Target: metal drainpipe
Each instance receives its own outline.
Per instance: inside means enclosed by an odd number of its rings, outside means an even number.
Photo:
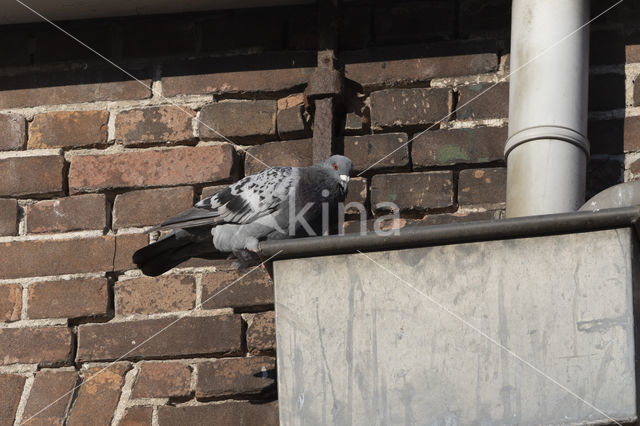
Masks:
[[[589,20],[589,0],[512,0],[511,69],[509,107],[509,137],[505,147],[505,157],[507,161],[507,217],[514,217],[575,211],[583,204],[589,146],[586,136],[587,121],[589,31],[587,27],[558,42]]]

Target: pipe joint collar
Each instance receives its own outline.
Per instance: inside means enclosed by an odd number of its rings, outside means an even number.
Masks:
[[[538,140],[547,140],[551,139],[564,141],[580,147],[585,153],[588,159],[590,150],[590,144],[587,138],[580,133],[572,129],[564,127],[550,125],[552,126],[537,126],[524,129],[517,132],[509,137],[505,146],[505,159],[513,149],[518,146],[527,142]]]

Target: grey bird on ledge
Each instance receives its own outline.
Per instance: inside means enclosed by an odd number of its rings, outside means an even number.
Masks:
[[[173,230],[167,235],[134,253],[133,261],[147,276],[158,276],[192,257],[210,258],[219,256],[221,252],[227,252],[237,259],[236,266],[241,268],[261,263],[257,253],[259,241],[322,234],[330,223],[335,221],[338,204],[344,201],[350,176],[354,170],[351,160],[345,156],[335,155],[322,162],[310,167],[272,167],[242,179],[223,190],[197,203],[194,207],[175,216],[148,231]]]

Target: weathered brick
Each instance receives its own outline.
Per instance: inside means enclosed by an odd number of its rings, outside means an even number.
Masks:
[[[13,199],[0,199],[0,235],[16,235],[18,231],[18,205],[17,200]]]
[[[176,187],[172,188],[164,188],[133,191],[117,195],[114,202],[113,223],[113,229],[159,224],[168,218],[177,214],[193,206],[194,198],[194,192],[192,187]]]
[[[588,138],[591,144],[591,154],[617,154],[625,152],[640,150],[640,116],[633,116],[622,119],[606,120],[590,120],[588,124]]]
[[[304,167],[312,165],[312,139],[303,139],[290,141],[272,142],[248,148],[245,158],[245,175],[249,175],[254,174],[268,167],[277,166],[283,166]]]
[[[422,219],[415,224],[421,226],[430,225],[435,225],[457,223],[486,220],[496,220],[500,218],[501,210],[489,210],[491,211],[477,212],[468,212],[460,213],[462,212],[428,215]]]
[[[505,118],[508,117],[509,93],[509,83],[501,83],[494,86],[488,83],[483,84],[475,84],[458,87],[458,100],[456,108],[455,116],[457,120]]]
[[[42,156],[35,156],[15,157],[0,159],[0,196],[23,196],[49,194],[61,194],[64,190],[64,159],[62,155],[44,155]]]
[[[455,4],[445,0],[436,1],[405,3],[401,5],[394,5],[390,7],[379,7],[375,9],[374,17],[375,37],[379,40],[395,40],[399,41],[412,40],[428,40],[449,38],[453,35],[455,20]]]
[[[195,406],[161,406],[158,410],[158,421],[160,426],[185,426],[210,424],[213,418],[216,424],[223,425],[270,426],[275,426],[279,425],[278,414],[278,405],[277,401],[257,404],[250,401],[237,401]]]
[[[140,366],[140,370],[133,388],[132,394],[132,398],[159,398],[186,397],[190,395],[191,369],[188,365],[177,362],[143,362]]]
[[[15,114],[0,114],[0,151],[19,150],[24,149],[26,141],[26,120],[23,116]]]
[[[124,383],[126,373],[131,366],[127,363],[113,363],[106,367],[95,367],[89,368],[84,371],[82,387],[80,387],[67,422],[65,423],[70,426],[82,426],[90,424],[99,424],[106,425],[110,424],[116,407],[120,398],[121,389]]]
[[[486,168],[484,169],[469,169],[460,171],[459,179],[458,200],[460,205],[464,205],[490,203],[503,203],[506,199],[506,168]]]
[[[241,15],[236,15],[231,17],[227,14],[222,14],[203,21],[202,26],[203,37],[202,44],[202,50],[206,52],[217,52],[243,49],[254,49],[271,50],[282,49],[284,42],[284,23],[281,13],[271,11],[264,8],[257,12],[240,11]],[[237,24],[242,21],[242,25]],[[251,31],[246,30],[251,27]]]
[[[589,79],[589,96],[588,105],[590,111],[599,111],[617,109],[625,107],[625,73],[606,73],[604,74],[590,74]]]
[[[382,134],[346,137],[344,139],[344,155],[348,157],[353,161],[354,169],[356,173],[366,170],[377,171],[395,169],[401,169],[409,166],[409,150],[407,134],[403,133],[391,133],[389,134]]]
[[[107,282],[106,278],[97,278],[93,279],[83,279],[52,281],[47,281],[29,285],[28,292],[27,314],[30,319],[45,318],[71,318],[106,315],[108,311],[109,299]]]
[[[114,269],[117,271],[136,269],[137,267],[132,260],[132,256],[134,252],[148,244],[149,241],[148,234],[122,234],[116,236],[115,245]]]
[[[29,137],[27,145],[28,149],[51,148],[61,148],[96,146],[104,145],[107,140],[107,124],[109,116],[109,111],[55,111],[36,115],[29,127]]]
[[[252,354],[268,353],[271,354],[275,352],[276,348],[275,317],[275,311],[267,311],[269,312],[259,313],[254,315],[248,326],[246,334],[247,344],[248,351]]]
[[[504,160],[504,147],[507,137],[507,127],[498,128],[488,127],[485,128],[439,130],[427,131],[417,137],[412,141],[411,156],[414,169],[418,169],[435,166],[450,165],[460,163],[479,163]]]
[[[234,152],[232,146],[228,144],[221,144],[212,146],[188,147],[165,150],[153,150],[102,155],[80,155],[72,157],[69,175],[69,183],[70,189],[73,193],[116,188],[156,186],[213,182],[225,180],[231,178],[234,166]]]
[[[43,424],[62,425],[73,396],[78,377],[77,372],[73,370],[44,369],[37,372],[25,408],[22,419],[30,419],[26,424]]]
[[[66,69],[57,71],[37,71],[3,77],[0,83],[0,109],[85,102],[136,99],[148,98],[151,94],[151,67],[139,68],[128,66],[126,70],[132,74],[141,81],[132,80],[131,77],[110,66],[96,66],[84,64],[73,64]]]
[[[110,271],[113,265],[114,247],[114,238],[110,236],[103,237],[54,240],[42,240],[20,241],[0,243],[0,258],[4,259],[0,264],[0,278],[10,278],[55,275],[78,273]]]
[[[391,89],[374,92],[370,95],[372,126],[377,129],[417,125],[424,125],[446,119],[449,112],[450,90],[445,88],[431,89],[415,88],[413,89]]]
[[[238,271],[219,271],[205,274],[202,279],[202,304],[204,309],[213,309],[227,307],[235,307],[233,308],[267,305],[274,304],[273,283],[268,273],[258,268],[253,270],[247,275]]]
[[[303,117],[304,107],[301,105],[297,105],[286,109],[278,110],[277,117],[277,128],[279,137],[283,139],[292,138],[292,139],[311,136],[311,130],[307,125]]]
[[[275,391],[275,373],[276,367],[275,358],[260,356],[255,357],[235,358],[227,358],[198,364],[198,380],[196,386],[196,398],[207,398],[237,395],[252,395],[268,393]]]
[[[67,363],[71,361],[72,346],[72,336],[70,330],[66,327],[35,327],[31,328],[6,328],[0,329],[0,346],[2,348],[2,358],[0,358],[0,364],[4,365],[18,363],[37,363],[41,365],[46,365],[63,363]]]
[[[451,171],[428,172],[378,175],[373,177],[371,185],[371,194],[372,206],[374,210],[378,204],[384,202],[393,202],[401,211],[410,210],[425,211],[431,209],[450,207],[453,203],[453,175]]]
[[[634,94],[633,98],[634,102],[634,106],[640,106],[640,78],[637,77],[634,82]]]
[[[118,426],[147,426],[152,425],[153,407],[143,406],[135,406],[128,408]]]
[[[166,20],[157,18],[150,20],[138,20],[125,24],[122,33],[123,41],[123,57],[133,58],[172,55],[193,55],[196,47],[196,24],[187,20],[183,21],[176,17],[174,19]]]
[[[199,124],[199,133],[201,138],[217,140],[225,140],[220,134],[232,139],[245,142],[254,142],[274,139],[276,135],[276,118],[277,106],[276,101],[268,100],[234,101],[219,102],[202,107]]]
[[[164,96],[173,96],[183,94],[198,94],[203,93],[226,94],[245,94],[261,92],[277,93],[304,87],[316,66],[316,53],[303,52],[294,54],[270,53],[255,55],[244,55],[206,59],[189,60],[173,64],[168,64],[163,67],[162,87]]]
[[[96,54],[69,36],[53,26],[43,26],[34,32],[34,63],[41,63],[80,60],[91,60],[96,59]],[[59,23],[62,28],[104,56],[111,57],[113,45],[109,23],[102,23],[94,21],[88,24],[81,21],[77,23]]]
[[[9,284],[7,285],[0,285],[0,322],[5,321],[15,321],[20,319],[22,304],[22,287],[17,284]]]
[[[178,106],[162,106],[158,107],[140,108],[121,112],[116,116],[116,140],[123,142],[126,146],[159,143],[166,143],[187,142],[195,140],[192,125],[192,121],[196,113],[188,107]]]
[[[446,54],[439,52],[434,52],[431,45],[414,45],[410,46],[388,47],[345,52],[344,56],[346,77],[357,82],[367,88],[379,88],[397,85],[407,85],[427,82],[434,78],[461,76],[493,72],[497,69],[498,59],[496,53],[476,53]]]
[[[344,201],[345,208],[350,203],[357,203],[363,206],[365,210],[365,215],[367,211],[369,203],[368,190],[368,183],[366,178],[358,177],[354,177],[350,179],[347,190],[347,195]],[[356,207],[350,207],[344,212],[347,214],[356,214],[360,212]]]
[[[0,426],[13,426],[17,409],[19,404],[26,377],[13,374],[0,374]]]
[[[195,302],[195,280],[193,276],[180,276],[172,275],[154,278],[150,277],[143,277],[117,282],[115,286],[115,305],[117,315],[148,314],[165,312],[184,311],[193,309]]]
[[[241,348],[241,320],[239,315],[221,315],[212,317],[198,317],[168,318],[134,321],[124,323],[81,324],[78,329],[78,342],[77,361],[92,361],[117,359],[125,354],[126,358],[180,357],[202,355],[221,355],[238,353]],[[146,340],[155,335],[154,339]]]
[[[28,206],[26,210],[27,220],[27,231],[31,233],[54,232],[64,232],[76,230],[104,229],[106,225],[106,200],[104,194],[86,194],[51,200],[44,200]]]

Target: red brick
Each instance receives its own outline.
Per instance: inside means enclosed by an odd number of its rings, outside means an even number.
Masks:
[[[216,182],[231,179],[234,165],[234,154],[233,147],[226,143],[220,145],[145,151],[119,153],[104,155],[81,155],[72,157],[69,175],[69,183],[70,189],[73,193],[117,188],[140,187]]]
[[[43,240],[19,241],[0,243],[0,257],[3,261],[0,265],[0,278],[11,278],[37,276],[57,275],[77,273],[112,271],[115,244],[113,237],[107,236],[105,237],[54,240]]]
[[[202,304],[204,309],[213,309],[227,307],[232,307],[236,308],[254,306],[270,305],[274,303],[273,284],[272,280],[267,272],[258,268],[252,270],[249,274],[245,276],[246,272],[233,271],[221,271],[205,274],[202,279]]]
[[[126,146],[159,143],[166,143],[189,142],[195,140],[192,125],[192,121],[196,113],[188,107],[180,106],[162,106],[154,107],[133,109],[119,113],[116,118],[116,140],[123,142]]]
[[[432,89],[414,88],[416,89],[391,89],[374,92],[370,95],[372,128],[379,129],[406,126],[424,125],[446,119],[449,112],[450,93],[449,89],[440,88]]]
[[[152,425],[153,407],[143,406],[135,406],[128,408],[118,426],[147,426]]]
[[[163,67],[162,87],[164,96],[174,96],[184,94],[199,94],[203,93],[226,94],[278,93],[304,87],[316,66],[316,55],[306,52],[293,54],[289,53],[280,54],[271,52],[258,55],[245,55],[192,60],[167,65]]]
[[[107,282],[106,278],[97,278],[95,279],[83,279],[52,281],[47,281],[33,284],[28,287],[27,315],[30,319],[45,318],[71,318],[106,315],[108,311],[109,299]]]
[[[279,166],[306,167],[312,165],[312,139],[303,139],[290,141],[272,142],[248,148],[245,158],[245,175],[251,175],[263,170],[268,167]]]
[[[62,155],[44,155],[42,156],[37,156],[15,157],[0,159],[0,196],[22,196],[52,194],[61,194],[64,190],[64,159]]]
[[[392,133],[388,134],[382,134],[346,137],[344,139],[344,155],[348,157],[353,161],[354,169],[356,173],[366,170],[371,171],[375,171],[395,169],[401,169],[409,166],[409,147],[407,134],[403,133]]]
[[[221,315],[210,317],[184,317],[110,323],[80,325],[78,329],[78,342],[77,361],[82,362],[87,361],[112,360],[123,356],[127,358],[137,358],[180,357],[202,355],[223,355],[239,353],[241,346],[241,320],[239,315]]]
[[[18,205],[17,200],[13,199],[0,199],[0,235],[17,235],[18,231]]]
[[[207,398],[240,395],[250,395],[263,394],[275,390],[275,371],[276,367],[275,358],[260,356],[244,358],[227,358],[198,364],[198,379],[196,387],[196,398]]]
[[[372,207],[376,210],[376,205],[383,202],[391,202],[396,204],[401,211],[414,210],[423,212],[432,209],[449,207],[453,205],[453,175],[451,171],[437,171],[431,172],[377,175],[373,177],[371,185],[371,193]]]
[[[215,423],[221,425],[266,426],[279,426],[278,413],[278,405],[277,401],[257,404],[249,401],[237,401],[195,406],[161,406],[158,410],[158,420],[160,426],[194,426],[206,424],[211,424],[212,419],[215,419]]]
[[[456,109],[455,116],[457,120],[508,118],[509,94],[509,83],[501,83],[494,86],[488,82],[484,84],[474,84],[460,87],[457,89],[459,94]]]
[[[460,163],[479,163],[496,161],[504,159],[504,147],[507,137],[507,127],[498,128],[486,127],[487,128],[461,129],[448,129],[428,131],[415,138],[412,142],[411,154],[413,166],[416,170],[427,167],[449,165]]]
[[[211,104],[202,108],[199,123],[199,132],[201,139],[224,140],[221,134],[228,138],[244,142],[254,142],[275,139],[276,135],[276,116],[277,108],[276,101],[268,100],[237,101],[233,100]]]
[[[300,104],[284,109],[279,109],[277,113],[277,129],[279,137],[283,139],[291,138],[292,139],[306,137],[310,137],[312,133],[304,118],[304,106]]]
[[[154,278],[150,277],[143,277],[117,282],[115,286],[115,307],[117,315],[146,314],[192,310],[195,304],[195,280],[193,276],[180,276],[172,275]]]
[[[17,284],[10,284],[6,285],[0,285],[0,321],[15,321],[20,319],[22,304],[22,287]]]
[[[376,225],[375,220],[367,220],[364,229],[365,232],[370,232],[375,230],[375,226],[378,226],[380,230],[387,231],[393,229],[401,229],[406,227],[419,226],[428,226],[484,220],[495,220],[500,218],[501,210],[493,210],[482,212],[450,213],[430,214],[421,219],[415,219],[401,218],[393,220],[384,220],[380,223]],[[362,227],[359,220],[345,222],[344,233],[359,233]]]
[[[28,149],[49,148],[64,148],[94,146],[104,145],[107,140],[107,124],[110,112],[104,111],[57,111],[36,115],[29,127],[29,137],[27,145]]]
[[[80,387],[71,412],[66,425],[73,426],[77,425],[82,426],[90,424],[101,425],[106,425],[110,424],[116,407],[120,398],[121,389],[124,383],[126,373],[131,366],[127,363],[114,363],[104,367],[96,367],[90,368],[84,371],[82,387]]]
[[[22,418],[31,420],[25,424],[51,424],[62,425],[67,414],[78,378],[76,370],[62,370],[49,369],[37,371]]]
[[[132,393],[132,398],[158,398],[187,397],[190,395],[191,373],[191,368],[187,365],[177,362],[144,362],[140,365],[140,369]]]
[[[113,225],[113,229],[159,224],[170,217],[194,206],[194,192],[192,187],[175,187],[173,188],[164,188],[145,190],[133,191],[117,195],[114,202]]]
[[[4,365],[18,363],[37,363],[41,365],[49,365],[54,364],[67,363],[71,361],[72,345],[72,336],[70,330],[66,327],[35,327],[31,328],[6,328],[0,329],[0,346],[2,348],[2,358],[0,358],[0,364]]]
[[[0,109],[87,102],[149,98],[151,94],[151,68],[127,67],[127,71],[131,73],[142,81],[135,81],[120,71],[106,65],[97,67],[85,63],[71,65],[67,69],[56,71],[38,71],[4,77],[0,89]]]
[[[402,58],[398,58],[398,52],[392,52],[397,59],[385,60],[372,60],[377,54],[385,58],[388,48],[384,49],[367,50],[351,52],[345,52],[346,71],[346,77],[359,83],[368,88],[381,88],[386,86],[415,84],[429,81],[434,78],[443,77],[451,77],[492,72],[497,69],[498,62],[496,54],[492,53],[473,54],[433,57],[426,56],[412,59],[403,59],[412,56],[419,55],[423,52],[428,56],[429,46],[419,46]]]
[[[24,149],[26,141],[26,121],[23,116],[15,114],[0,114],[0,151],[19,150]]]
[[[365,215],[368,209],[368,183],[366,178],[358,177],[354,177],[350,179],[347,190],[347,195],[344,201],[345,208],[349,203],[358,203],[365,207]],[[345,211],[348,214],[356,214],[360,212],[357,208],[351,207]]]
[[[19,404],[26,377],[12,374],[0,374],[0,426],[13,426],[17,409]]]
[[[135,269],[138,267],[132,261],[132,254],[139,249],[145,246],[150,242],[147,234],[122,234],[116,236],[115,245],[114,270],[119,271]]]
[[[267,353],[271,354],[275,352],[276,346],[275,317],[275,311],[269,311],[267,312],[255,314],[249,322],[246,334],[247,343],[247,347],[250,353],[253,354]]]
[[[31,233],[54,232],[64,232],[78,230],[103,230],[106,226],[106,200],[103,194],[87,194],[51,200],[40,201],[27,207],[27,231]]]
[[[460,172],[459,182],[458,199],[460,205],[464,205],[490,203],[504,203],[506,199],[506,168],[486,168],[484,169],[467,169]]]

